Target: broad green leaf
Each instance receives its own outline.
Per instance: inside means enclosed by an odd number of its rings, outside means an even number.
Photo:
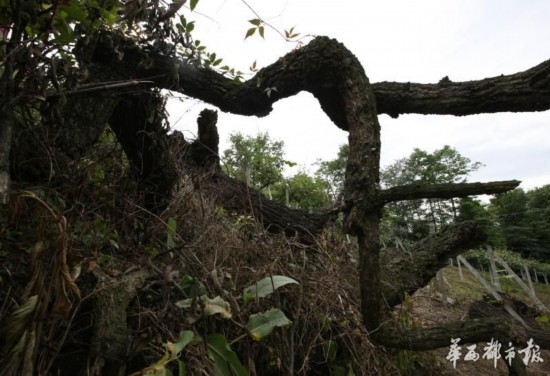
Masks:
[[[185,309],[191,308],[194,298],[190,298],[182,300],[176,302],[175,305],[180,308]]]
[[[231,309],[229,303],[223,299],[219,296],[214,297],[216,298],[210,299],[205,296],[202,300],[205,314],[209,315],[220,314],[224,318],[231,318],[232,316]]]
[[[194,333],[192,331],[189,330],[180,332],[180,336],[177,342],[174,343],[174,346],[177,353],[180,353],[191,341],[194,337]]]
[[[279,327],[284,327],[292,324],[292,321],[288,319],[282,311],[278,309],[272,309],[263,313],[255,314],[251,315],[247,324],[247,327],[252,337],[255,341],[259,341],[263,339],[268,336],[272,332],[274,328]]]
[[[215,333],[209,335],[207,338],[207,343],[209,356],[214,362],[217,376],[248,376],[248,372],[242,365],[236,354],[231,349],[225,338],[222,334]]]
[[[264,28],[265,27],[261,26],[258,28],[260,36],[263,38],[264,38]]]
[[[198,298],[202,304],[203,310],[206,315],[211,315],[220,314],[224,318],[231,318],[232,314],[229,303],[223,299],[219,296],[212,299],[205,295],[203,295]],[[188,299],[181,300],[175,303],[177,307],[184,309],[191,308],[194,298],[190,298]]]
[[[190,8],[192,12],[195,8],[199,0],[191,0],[190,3]]]
[[[297,284],[299,283],[292,278],[280,275],[276,275],[271,277],[267,277],[261,280],[256,284],[247,288],[243,292],[243,298],[245,302],[247,302],[256,298],[262,298],[267,296],[273,293],[277,289],[288,284]]]
[[[252,28],[248,29],[246,33],[245,38],[246,39],[254,34],[257,29],[257,28],[253,27],[255,28]]]
[[[260,25],[262,21],[259,19],[252,19],[248,21],[250,23],[256,26],[260,26]]]

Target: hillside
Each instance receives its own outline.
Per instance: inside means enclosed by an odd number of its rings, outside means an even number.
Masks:
[[[449,266],[443,269],[444,276],[449,285],[448,296],[454,301],[450,305],[442,303],[439,293],[433,292],[434,286],[430,284],[413,295],[412,300],[412,322],[418,325],[432,325],[449,321],[464,319],[468,314],[469,307],[473,302],[483,299],[486,292],[479,282],[463,267],[463,280],[460,276],[455,263],[455,267]],[[470,361],[458,360],[456,364],[456,369],[452,369],[452,363],[444,358],[449,354],[449,348],[430,352],[444,368],[444,374],[451,375],[507,375],[508,371],[504,361],[499,359],[496,369],[492,360],[480,359],[474,362]],[[515,280],[507,278],[501,278],[501,284],[509,297],[520,300],[529,304],[529,299]],[[545,362],[536,364],[530,363],[527,368],[528,375],[550,375],[550,351],[542,350],[540,355]],[[550,285],[533,282],[537,296],[546,306],[550,306]],[[529,323],[534,323],[536,315],[527,313],[522,315]],[[478,343],[476,350],[481,356],[483,347],[488,345],[484,343]],[[482,273],[486,280],[490,279],[488,273]],[[463,345],[463,357],[467,351]],[[548,324],[541,326],[550,330]],[[504,348],[508,347],[503,343]]]

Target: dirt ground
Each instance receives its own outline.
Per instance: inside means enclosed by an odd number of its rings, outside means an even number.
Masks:
[[[447,267],[443,271],[447,285],[449,298],[453,300],[451,304],[444,304],[439,293],[433,291],[434,287],[430,285],[416,292],[412,297],[412,320],[414,324],[430,326],[447,322],[466,319],[470,303],[483,297],[484,288],[463,269],[463,279],[461,279],[457,267]],[[498,359],[496,367],[493,360],[482,359],[483,349],[488,344],[479,342],[475,350],[480,356],[477,361],[465,361],[464,356],[467,352],[466,346],[462,344],[462,356],[456,363],[456,370],[453,366],[452,362],[446,359],[451,347],[429,352],[437,357],[445,367],[442,374],[447,375],[509,375],[504,359]],[[529,375],[537,376],[550,375],[550,351],[541,350],[540,353],[543,363],[529,363],[526,368]],[[550,285],[535,284],[537,295],[546,306],[550,306]],[[520,288],[511,282],[505,282],[509,284],[506,288],[511,295],[524,301],[529,304],[526,295],[522,293]],[[516,351],[516,357],[523,355],[518,353],[519,347]],[[506,349],[508,344],[502,344]]]

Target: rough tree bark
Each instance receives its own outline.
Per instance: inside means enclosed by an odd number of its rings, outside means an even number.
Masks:
[[[440,269],[447,265],[449,258],[455,257],[486,240],[486,235],[478,224],[472,220],[467,222],[457,223],[444,228],[440,231],[425,238],[416,244],[407,253],[400,250],[388,250],[381,255],[380,262],[382,270],[382,291],[385,303],[391,308],[402,302],[406,293],[410,295],[427,284]]]
[[[516,180],[504,181],[484,183],[467,183],[445,184],[413,184],[402,186],[396,186],[380,192],[380,199],[382,203],[387,203],[396,201],[413,200],[425,198],[437,198],[446,199],[464,197],[472,195],[487,194],[494,194],[503,193],[518,187],[521,182]]]
[[[323,109],[339,128],[348,130],[342,100],[330,88],[338,83],[330,84],[337,74],[327,69],[333,58],[323,51],[324,46],[336,43],[325,37],[318,37],[307,45],[284,56],[275,63],[260,70],[254,77],[243,83],[236,83],[231,79],[211,70],[185,63],[177,59],[144,49],[109,33],[103,33],[98,40],[92,59],[96,63],[107,64],[123,76],[153,80],[158,87],[179,92],[215,105],[223,111],[244,115],[265,116],[271,112],[273,103],[296,94],[303,90],[311,92],[320,102]],[[452,115],[463,115],[483,113],[544,111],[550,109],[550,59],[535,67],[517,74],[461,83],[418,84],[381,82],[371,85],[376,100],[379,114],[385,113],[394,116],[407,113]],[[278,88],[268,97],[264,92],[265,88]],[[337,66],[347,65],[348,57]],[[261,78],[262,84],[258,87],[256,78]],[[457,87],[461,89],[459,96]]]
[[[389,298],[390,306],[399,302],[403,293],[415,291],[441,267],[441,260],[458,254],[469,245],[478,244],[483,238],[473,225],[460,225],[421,242],[415,252],[416,263],[405,264],[403,257],[383,266],[384,270],[399,271],[411,277],[389,287],[381,283],[380,262],[379,221],[384,204],[391,201],[427,197],[445,198],[485,193],[499,193],[517,187],[517,182],[461,185],[396,187],[382,192],[379,185],[380,127],[377,118],[378,113],[386,113],[392,116],[409,113],[467,115],[476,113],[508,111],[542,111],[550,108],[550,60],[527,71],[513,75],[463,83],[454,83],[444,80],[434,85],[387,83],[370,84],[359,61],[341,44],[325,37],[316,38],[306,46],[288,54],[273,64],[259,71],[255,77],[243,83],[238,83],[213,71],[192,65],[136,45],[132,42],[106,32],[101,34],[90,57],[92,62],[110,69],[122,78],[153,80],[156,87],[174,90],[216,105],[222,110],[238,114],[264,116],[271,112],[273,102],[305,90],[313,94],[319,101],[322,109],[338,127],[349,132],[350,153],[344,190],[345,206],[344,231],[358,236],[360,256],[361,308],[365,325],[374,341],[385,346],[423,350],[448,346],[450,337],[460,335],[463,343],[487,341],[497,333],[505,338],[518,336],[519,330],[500,320],[480,319],[454,323],[435,328],[399,328],[386,319],[382,296]],[[248,201],[255,198],[246,188],[235,184],[235,191],[226,190],[232,198],[246,189]],[[261,197],[259,217],[264,219],[271,209]],[[290,221],[284,219],[278,225],[290,228]],[[263,92],[269,88],[278,88],[268,96]],[[227,178],[219,176],[220,181]]]

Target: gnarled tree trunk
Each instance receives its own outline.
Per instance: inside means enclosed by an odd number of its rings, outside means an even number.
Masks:
[[[275,63],[259,71],[255,77],[243,83],[238,83],[211,70],[186,63],[140,46],[104,31],[98,38],[88,62],[127,80],[151,80],[156,87],[178,91],[218,106],[221,110],[244,115],[267,116],[274,102],[306,90],[319,100],[321,107],[337,127],[349,132],[350,151],[344,190],[344,231],[357,236],[360,255],[361,307],[365,325],[374,342],[390,347],[426,350],[450,345],[450,337],[460,336],[463,343],[488,341],[497,333],[504,338],[516,338],[521,330],[504,321],[485,318],[453,323],[435,328],[400,328],[388,320],[387,310],[402,300],[405,292],[411,293],[424,285],[444,265],[444,261],[485,240],[482,232],[472,223],[455,225],[419,243],[412,252],[413,260],[408,264],[402,255],[380,257],[379,226],[382,209],[387,202],[423,198],[445,198],[504,192],[518,186],[518,181],[505,182],[394,187],[381,191],[379,183],[379,165],[381,146],[378,113],[386,113],[392,116],[408,113],[463,115],[507,111],[542,111],[550,108],[550,60],[524,72],[477,81],[462,83],[443,82],[427,85],[383,82],[371,85],[358,59],[340,43],[325,37],[316,38],[306,46],[290,53]],[[144,123],[144,113],[140,103],[145,98],[124,95],[110,117],[110,124],[129,157],[136,166],[140,180],[150,185],[154,194],[169,195],[177,180],[179,161],[170,160],[170,138],[158,123]],[[196,146],[190,154],[194,164],[210,171],[206,186],[218,187],[219,203],[230,208],[252,213],[270,229],[292,233],[316,234],[326,225],[331,213],[314,215],[281,207],[240,183],[225,176],[217,169],[216,138],[212,120],[205,125],[204,140],[212,151]],[[269,96],[264,93],[266,88],[277,88]],[[394,281],[387,281],[388,272],[394,277]],[[262,78],[260,87],[256,77]],[[385,306],[383,296],[390,305]]]

